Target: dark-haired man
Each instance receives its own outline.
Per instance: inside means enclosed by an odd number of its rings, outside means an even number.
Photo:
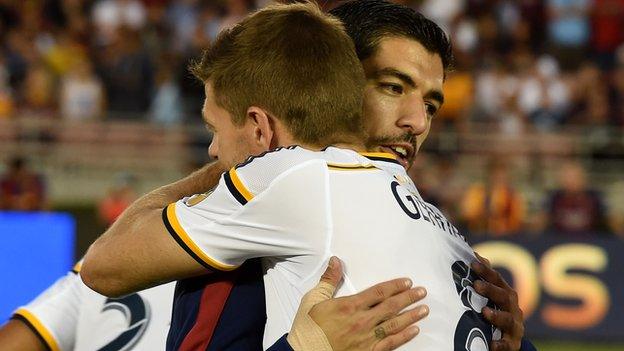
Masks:
[[[381,145],[384,150],[392,151],[406,167],[411,166],[417,151],[428,135],[432,119],[444,100],[442,84],[453,62],[452,48],[444,32],[433,22],[411,9],[382,0],[357,0],[343,3],[330,12],[342,21],[347,32],[354,42],[357,54],[363,65],[367,79],[364,102],[367,131],[371,138],[370,145]],[[483,316],[504,331],[502,340],[492,342],[492,350],[517,350],[522,342],[522,350],[529,350],[534,347],[527,341],[521,340],[524,332],[522,313],[518,306],[517,295],[498,273],[477,263],[474,268],[491,282],[481,281],[475,285],[478,291],[497,303],[503,311],[484,308]]]

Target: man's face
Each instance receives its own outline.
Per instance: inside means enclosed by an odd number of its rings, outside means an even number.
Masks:
[[[444,71],[440,56],[429,52],[417,41],[401,37],[389,37],[381,40],[375,54],[362,62],[366,74],[367,82],[364,95],[364,110],[371,146],[380,146],[382,150],[396,155],[399,161],[406,169],[410,167],[420,146],[427,137],[431,124],[431,120],[443,103],[442,87],[444,79]]]
[[[239,163],[243,162],[248,156],[261,152],[254,147],[250,123],[246,122],[241,126],[233,124],[231,116],[228,111],[217,105],[211,83],[209,81],[205,86],[206,97],[202,111],[203,118],[207,127],[213,134],[213,138],[208,150],[210,157],[217,159],[226,167],[230,168]]]

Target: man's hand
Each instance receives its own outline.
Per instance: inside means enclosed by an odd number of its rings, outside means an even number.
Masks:
[[[493,341],[489,351],[519,351],[524,332],[523,314],[519,306],[517,293],[509,285],[500,274],[492,268],[488,260],[476,253],[478,260],[471,264],[472,269],[484,280],[475,280],[474,287],[478,293],[488,298],[498,306],[501,310],[494,310],[488,307],[483,308],[483,315],[487,320],[502,331],[502,336],[501,340]]]
[[[402,310],[420,300],[426,296],[426,291],[423,287],[411,288],[412,282],[408,279],[397,279],[378,284],[355,295],[331,299],[342,278],[342,265],[336,257],[332,257],[330,263],[319,284],[304,296],[287,340],[295,351],[312,350],[371,350],[378,351],[395,349],[412,339],[418,334],[419,328],[413,324],[426,316],[429,311],[427,306],[420,305],[401,313]]]

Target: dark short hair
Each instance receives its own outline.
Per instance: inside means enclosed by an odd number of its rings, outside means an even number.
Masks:
[[[383,0],[353,0],[341,4],[329,12],[341,20],[348,34],[354,42],[358,58],[362,61],[372,56],[376,51],[381,40],[387,37],[404,37],[415,40],[432,53],[438,54],[442,61],[444,71],[447,72],[452,68],[453,62],[452,46],[449,38],[446,34],[437,24],[411,8]]]
[[[328,145],[340,142],[362,140],[365,136],[362,119],[362,104],[365,81],[363,69],[355,53],[353,42],[345,32],[341,22],[332,16],[323,13],[315,3],[307,2],[302,4],[280,5],[269,6],[250,15],[238,24],[220,34],[216,41],[206,50],[201,58],[190,66],[191,72],[203,82],[212,84],[216,102],[230,113],[234,124],[242,124],[249,106],[259,106],[268,110],[281,120],[299,142],[316,145]]]

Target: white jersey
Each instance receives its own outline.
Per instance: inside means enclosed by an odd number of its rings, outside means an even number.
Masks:
[[[318,282],[330,256],[337,255],[345,264],[344,282],[337,295],[353,294],[381,281],[399,277],[410,277],[415,283],[426,287],[429,293],[424,301],[431,309],[430,316],[420,323],[421,333],[403,348],[409,350],[486,350],[494,332],[492,326],[484,322],[479,313],[488,300],[474,292],[469,265],[475,258],[472,250],[454,226],[447,221],[438,209],[422,200],[403,168],[388,154],[374,154],[370,159],[352,151],[330,147],[318,153],[297,147],[289,147],[254,157],[224,174],[218,186],[212,192],[184,199],[168,206],[164,213],[165,224],[180,245],[202,264],[222,270],[233,270],[249,258],[264,257],[267,319],[264,341],[265,349],[289,330],[302,296]]]
[[[106,351],[129,350],[143,351],[164,350],[171,317],[173,295],[175,284],[171,283],[145,290],[116,299],[108,298],[93,291],[84,284],[78,274],[79,264],[73,271],[61,278],[29,304],[18,309],[14,314],[13,318],[22,320],[43,340],[50,350]]]

